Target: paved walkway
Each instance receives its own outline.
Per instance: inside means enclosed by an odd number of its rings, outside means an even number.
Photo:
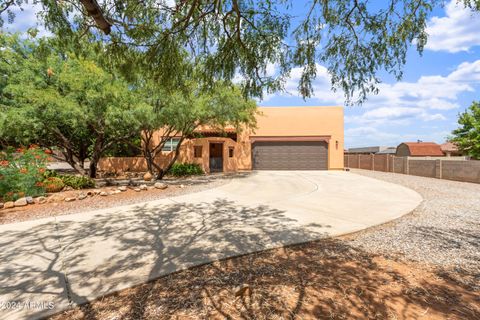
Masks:
[[[423,200],[416,192],[401,186],[346,172],[321,171],[309,172],[272,172],[264,171],[240,178],[218,188],[151,202],[0,226],[0,319],[36,318],[60,311],[71,303],[81,303],[111,292],[135,285],[175,271],[219,259],[284,245],[303,242],[356,231],[397,218],[413,210]],[[55,306],[50,310],[51,302]]]

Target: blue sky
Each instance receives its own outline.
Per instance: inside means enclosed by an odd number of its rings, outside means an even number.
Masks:
[[[427,31],[430,35],[428,43],[422,57],[412,47],[409,53],[403,79],[397,83],[390,76],[383,77],[379,95],[371,96],[362,106],[345,107],[345,147],[352,147],[379,145],[396,145],[403,141],[433,141],[441,143],[457,125],[457,115],[468,107],[473,100],[480,100],[480,14],[458,7],[455,0],[446,3],[445,8],[438,8],[429,18]],[[297,93],[297,85],[300,74],[299,68],[292,70],[291,77],[286,84],[286,92],[266,96],[259,104],[263,106],[316,106],[343,105],[343,94],[339,92],[335,93],[330,90],[330,82],[328,74],[323,66],[318,65],[317,78],[314,83],[314,97],[304,101]],[[19,14],[13,25],[6,25],[7,29],[14,31],[24,31],[36,24],[34,9],[28,9]]]

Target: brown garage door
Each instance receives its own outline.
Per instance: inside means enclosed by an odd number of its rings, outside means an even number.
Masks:
[[[258,141],[253,144],[252,158],[254,170],[327,170],[328,166],[328,147],[326,142],[314,141],[307,141],[303,142],[299,141]]]

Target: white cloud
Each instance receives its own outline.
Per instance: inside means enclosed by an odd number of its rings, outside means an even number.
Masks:
[[[363,114],[346,117],[346,123],[352,123],[376,125],[387,124],[408,124],[414,121],[441,121],[446,119],[442,112],[459,108],[458,99],[462,93],[475,91],[475,85],[480,83],[480,60],[472,62],[464,62],[449,74],[445,76],[439,75],[422,76],[415,82],[402,81],[391,84],[385,83],[379,84],[379,94],[369,96],[367,101],[362,106]],[[341,92],[332,92],[329,73],[325,67],[317,65],[317,77],[313,83],[314,95],[308,102],[322,105],[331,104],[343,104],[344,97]],[[293,97],[300,98],[297,87],[302,73],[301,68],[294,68],[285,86],[286,92],[267,95],[262,103],[275,97],[277,99]]]
[[[437,131],[428,130],[424,132],[417,133],[407,132],[403,130],[398,133],[389,132],[383,128],[379,129],[368,126],[363,126],[352,128],[345,130],[345,136],[346,148],[356,147],[377,146],[396,146],[402,142],[422,140],[423,141],[431,141],[439,143],[443,143],[450,133],[449,131],[435,130]],[[430,126],[429,129],[433,129]]]
[[[433,51],[445,51],[453,53],[463,51],[467,51],[474,46],[480,45],[480,14],[464,7],[462,4],[457,4],[457,0],[452,0],[445,6],[445,17],[433,17],[427,24],[427,32],[429,36],[426,48]]]
[[[430,114],[427,110],[421,108],[407,107],[382,107],[370,110],[369,110],[358,116],[345,116],[345,123],[352,123],[374,125],[380,125],[384,124],[395,125],[404,125],[408,124],[413,120],[431,121],[438,120],[446,120],[445,116],[439,113]]]
[[[21,9],[18,7],[13,7],[11,11],[14,13],[15,17],[13,23],[8,23],[6,12],[1,16],[5,19],[4,30],[10,32],[16,32],[23,33],[27,31],[32,28],[35,28],[39,31],[37,37],[51,36],[52,34],[44,28],[44,26],[39,22],[40,20],[36,17],[42,7],[38,4],[34,4],[30,3],[28,4],[24,4]]]

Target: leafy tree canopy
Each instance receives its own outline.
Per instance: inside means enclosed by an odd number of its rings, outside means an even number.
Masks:
[[[82,42],[75,44],[76,49],[63,45],[56,37],[32,41],[18,36],[0,33],[0,135],[3,144],[38,144],[45,147],[54,146],[61,150],[65,158],[79,173],[87,174],[83,169],[84,161],[90,160],[89,175],[95,177],[97,164],[101,156],[128,144],[142,152],[148,162],[150,172],[156,172],[160,179],[178,157],[177,152],[164,169],[154,164],[166,141],[175,136],[180,136],[180,144],[186,137],[191,137],[196,129],[204,125],[216,128],[220,131],[227,125],[234,126],[239,129],[255,125],[256,102],[244,97],[239,89],[226,82],[218,81],[207,91],[198,79],[202,66],[190,67],[191,73],[178,75],[183,79],[182,86],[174,90],[165,88],[162,83],[139,72],[132,77],[136,81],[128,82],[121,76],[99,54],[102,45],[97,42]],[[137,143],[140,137],[143,143]]]
[[[126,82],[103,69],[92,59],[80,58],[71,53],[55,48],[53,39],[42,40],[37,44],[15,35],[0,34],[0,71],[2,75],[0,86],[0,106],[2,116],[0,118],[0,136],[7,142],[21,144],[35,143],[45,147],[59,147],[65,158],[77,171],[84,173],[83,166],[86,159],[90,159],[90,176],[95,177],[96,165],[102,153],[113,144],[121,139],[138,135],[138,130],[131,125],[134,110],[140,102]]]
[[[452,133],[451,141],[456,143],[457,147],[473,158],[480,159],[480,102],[473,102],[469,108],[464,112],[460,114],[458,120],[459,128],[455,129]]]
[[[42,9],[39,16],[49,29],[61,35],[64,40],[75,44],[79,37],[89,35],[108,43],[104,54],[123,68],[125,74],[130,75],[133,68],[152,72],[164,85],[177,86],[179,71],[189,67],[183,62],[186,50],[195,62],[201,62],[204,67],[203,75],[208,85],[218,79],[232,80],[237,72],[244,78],[242,88],[247,95],[260,96],[266,90],[270,92],[282,89],[284,81],[293,67],[301,67],[303,72],[297,88],[304,97],[312,95],[312,81],[316,75],[316,63],[326,65],[332,77],[332,88],[344,90],[347,102],[362,102],[368,94],[377,93],[378,72],[385,70],[400,79],[408,48],[414,41],[420,53],[428,39],[425,31],[427,16],[434,8],[444,4],[444,0],[390,0],[384,1],[352,0],[311,0],[308,5],[290,0],[223,0],[219,1],[179,0],[175,1],[159,0],[105,0],[101,1],[93,0],[14,0],[6,1],[0,8],[0,12],[7,12],[10,22],[14,17],[13,9],[16,5],[21,7],[33,2],[39,4]],[[474,10],[480,10],[480,0],[458,0],[461,4]],[[278,74],[272,75],[265,71],[270,64],[278,65]],[[303,6],[301,16],[293,16],[291,8]]]
[[[168,93],[163,90],[162,86],[155,82],[148,82],[141,89],[142,95],[146,97],[147,103],[137,110],[136,120],[142,132],[142,139],[141,150],[146,160],[149,171],[161,179],[177,159],[182,142],[187,138],[194,136],[196,130],[203,126],[208,126],[221,132],[227,126],[234,126],[239,132],[247,127],[254,128],[256,123],[255,116],[257,109],[255,101],[249,99],[245,99],[238,88],[219,81],[211,90],[203,90],[193,73],[190,80],[185,81],[183,90],[178,90]],[[164,168],[155,163],[155,159],[160,155],[165,144],[174,137],[180,138],[175,154],[170,158]]]

